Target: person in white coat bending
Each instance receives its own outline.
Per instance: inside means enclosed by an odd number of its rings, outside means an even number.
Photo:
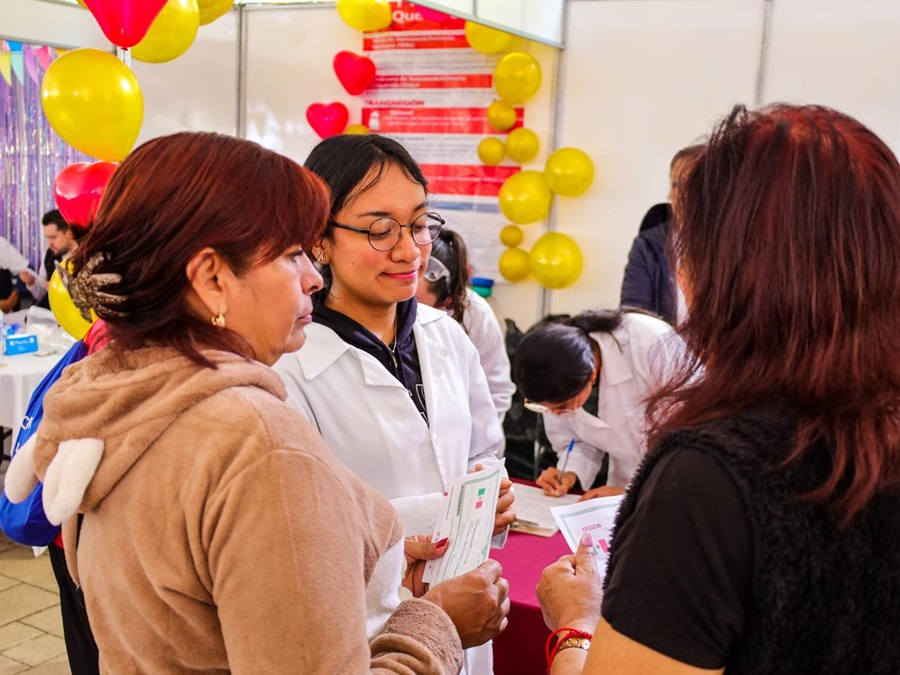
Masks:
[[[349,468],[392,501],[408,535],[433,532],[443,496],[451,480],[478,467],[497,463],[503,444],[502,431],[476,349],[459,324],[442,311],[415,302],[416,287],[426,267],[433,240],[440,234],[443,218],[428,209],[427,182],[417,164],[398,142],[375,134],[333,136],[316,145],[304,165],[325,180],[331,191],[331,214],[324,235],[311,249],[326,284],[317,297],[304,351],[284,356],[274,367],[287,385],[288,403],[304,413],[317,428],[333,452]],[[494,533],[503,535],[515,516],[509,480],[503,480]],[[468,651],[466,672],[484,675],[493,671],[489,645]]]
[[[645,399],[664,379],[673,356],[680,350],[681,341],[669,324],[644,312],[621,310],[586,312],[559,322],[540,323],[528,331],[517,348],[513,366],[513,378],[525,399],[525,407],[543,414],[546,435],[559,458],[558,465],[544,470],[536,482],[546,494],[560,496],[570,491],[578,481],[587,492],[582,499],[622,493],[646,453]],[[609,455],[607,486],[589,490],[602,466],[604,453]],[[592,414],[583,407],[594,388],[599,386],[597,414]]]
[[[466,244],[457,232],[443,228],[438,237],[432,244],[432,249],[424,275],[418,286],[416,297],[419,303],[445,310],[455,320],[461,324],[478,352],[501,424],[510,405],[516,388],[511,379],[510,365],[500,324],[490,305],[468,285],[469,276]]]

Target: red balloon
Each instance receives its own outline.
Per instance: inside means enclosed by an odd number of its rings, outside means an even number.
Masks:
[[[113,43],[120,47],[127,48],[134,46],[144,38],[154,20],[166,4],[167,0],[83,0],[84,4],[94,16],[106,37]]]
[[[349,51],[341,51],[335,55],[333,62],[335,72],[339,80],[349,94],[356,95],[361,93],[371,84],[375,77],[376,69],[374,62],[370,58],[363,56],[359,56]]]
[[[306,113],[307,119],[312,127],[322,139],[340,134],[344,131],[348,123],[349,115],[347,108],[341,102],[326,104],[315,103],[309,106]]]
[[[65,167],[58,175],[54,183],[54,191],[57,205],[64,219],[71,225],[84,229],[93,221],[103,193],[112,175],[118,167],[116,163],[101,161],[95,163],[79,162]]]

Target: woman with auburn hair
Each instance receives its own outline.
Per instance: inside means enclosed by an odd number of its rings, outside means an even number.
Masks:
[[[44,400],[44,417],[36,435],[25,444],[8,469],[6,491],[12,501],[27,496],[37,475],[44,482],[43,501],[49,521],[63,524],[66,558],[73,577],[81,584],[100,653],[101,671],[163,673],[235,672],[271,673],[458,672],[462,662],[461,633],[468,629],[485,640],[498,632],[506,610],[496,564],[433,587],[423,598],[394,603],[373,632],[367,602],[371,585],[381,583],[381,595],[399,588],[404,549],[400,524],[391,504],[341,465],[306,420],[286,405],[284,384],[269,367],[283,354],[301,348],[312,309],[311,297],[323,282],[306,253],[325,227],[329,208],[328,190],[321,180],[289,159],[251,142],[213,133],[182,133],[151,140],[132,152],[113,175],[89,234],[75,256],[69,292],[84,315],[92,308],[107,324],[109,346],[66,369]]]
[[[739,107],[717,126],[707,146],[685,176],[675,210],[676,253],[691,314],[679,330],[691,350],[678,377],[655,395],[651,449],[619,512],[603,592],[586,535],[575,556],[568,556],[546,569],[538,590],[548,625],[559,633],[551,674],[586,673],[687,673],[778,674],[897,673],[900,666],[900,363],[900,167],[888,146],[855,119],[824,107],[777,105],[753,113]],[[596,630],[594,646],[581,636]]]

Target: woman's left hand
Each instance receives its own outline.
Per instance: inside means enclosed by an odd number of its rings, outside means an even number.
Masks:
[[[592,633],[599,622],[602,597],[602,580],[596,566],[591,536],[585,533],[574,556],[564,556],[544,570],[536,591],[542,610],[545,623],[551,631],[564,626]]]
[[[515,496],[512,487],[512,482],[505,478],[501,480],[493,533],[494,536],[501,533],[515,521],[516,517],[514,506]]]
[[[407,568],[400,585],[406,588],[416,597],[420,597],[426,593],[429,585],[423,582],[422,579],[427,561],[441,557],[447,550],[449,540],[445,538],[435,543],[431,543],[431,535],[420,534],[404,538],[404,552]]]
[[[512,489],[512,481],[507,478],[502,478],[501,480],[492,536],[495,536],[505,531],[516,519],[516,514],[513,506],[515,499],[515,495]],[[485,469],[484,465],[479,463],[467,472],[471,473]]]

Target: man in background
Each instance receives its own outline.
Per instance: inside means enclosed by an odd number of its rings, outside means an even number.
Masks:
[[[38,306],[49,309],[49,300],[47,294],[48,283],[55,269],[55,263],[60,262],[71,254],[78,247],[71,228],[58,209],[44,213],[42,220],[43,232],[48,245],[39,276],[27,269],[19,273],[19,277],[26,286],[34,298]]]
[[[644,217],[630,251],[623,281],[620,304],[646,310],[659,316],[673,326],[683,317],[679,314],[680,304],[679,291],[668,261],[669,237],[673,210],[668,202],[652,206]],[[694,145],[681,149],[672,159],[670,165],[670,200],[675,201],[679,177],[692,160],[702,151],[703,145]]]

